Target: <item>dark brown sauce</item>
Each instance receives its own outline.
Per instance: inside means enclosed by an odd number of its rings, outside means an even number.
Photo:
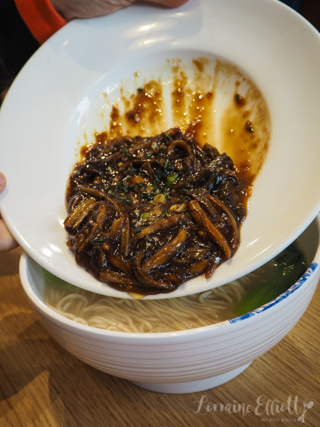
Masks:
[[[260,91],[252,81],[246,77],[232,64],[219,60],[213,62],[206,58],[195,58],[192,62],[194,68],[192,80],[183,65],[182,60],[178,59],[166,61],[171,70],[170,95],[170,100],[164,98],[164,89],[163,82],[159,79],[146,81],[135,92],[128,95],[121,89],[120,103],[110,106],[109,120],[106,117],[105,137],[110,139],[120,135],[140,136],[157,135],[172,125],[179,127],[183,131],[192,132],[194,136],[201,145],[208,143],[218,148],[220,152],[226,152],[232,159],[238,170],[256,177],[264,162],[268,150],[271,128],[269,111],[263,96]],[[135,72],[134,79],[138,79],[139,75]],[[167,125],[171,117],[172,124]]]
[[[137,155],[150,156],[150,146],[144,153],[136,154],[134,146],[142,138],[153,137],[160,140],[164,139],[161,144],[165,144],[164,132],[169,128],[168,122],[172,121],[172,127],[181,129],[182,133],[178,138],[195,141],[209,154],[208,145],[216,148],[218,153],[224,153],[232,159],[232,169],[241,184],[238,188],[237,199],[241,206],[242,212],[232,229],[239,228],[246,214],[247,201],[252,191],[252,185],[264,162],[268,149],[271,129],[269,112],[265,101],[259,89],[233,65],[219,60],[213,62],[206,58],[193,59],[193,77],[191,78],[180,59],[166,61],[172,74],[169,84],[170,97],[165,96],[168,92],[162,81],[153,79],[146,81],[133,93],[126,94],[123,86],[120,91],[120,101],[110,106],[108,118],[101,112],[101,118],[106,121],[105,130],[96,133],[95,140],[81,147],[81,162],[89,162],[89,170],[97,160],[90,153],[98,147],[113,144],[124,136],[125,152],[132,151]],[[86,171],[82,176],[83,165],[77,164],[72,178],[76,184],[70,185],[67,195],[70,217],[78,202],[74,205],[72,199],[75,195],[82,203],[87,197],[79,190],[82,184],[86,189],[89,198],[96,197],[93,211],[100,216],[103,203],[107,204],[108,215],[113,216],[113,221],[117,221],[122,215],[112,213],[112,204],[126,203],[121,211],[131,215],[131,208],[139,193],[132,193],[133,200],[127,200],[128,194],[121,194],[119,200],[111,202],[110,195],[103,195],[106,178],[98,170],[92,181],[86,178]],[[101,271],[89,261],[97,256],[100,242],[98,238],[91,256],[91,248],[85,257],[77,253],[77,261],[100,279],[117,288],[127,292],[150,293],[158,293],[159,289],[141,290],[137,284],[141,278],[133,277],[129,285],[127,267],[120,269],[125,284],[110,283],[110,279],[101,279]],[[191,277],[176,268],[166,286],[162,291],[169,292]],[[116,173],[121,182],[126,182],[132,171],[132,166],[125,172],[122,165],[130,165],[132,154],[120,159]],[[207,200],[201,199],[204,194],[191,195],[189,187],[189,213],[192,217],[192,205],[198,197],[202,204],[209,212],[212,207],[206,206]],[[126,255],[120,254],[121,262],[130,267],[131,259]],[[147,250],[135,246],[132,253],[133,258]],[[77,238],[70,237],[69,245],[77,252]],[[139,202],[136,207],[142,215],[147,208]],[[101,189],[102,193],[95,196],[87,188]],[[72,235],[79,231],[69,226],[68,230]],[[109,231],[104,227],[102,232],[103,240]],[[169,232],[167,237],[173,238],[172,231],[177,231],[177,227]],[[119,249],[115,247],[111,252],[118,256]],[[140,255],[145,263],[149,255]],[[115,279],[120,280],[118,270],[110,272],[119,276]],[[221,254],[215,254],[216,259],[222,260]],[[130,217],[130,227],[134,226],[134,220]],[[105,249],[101,248],[101,257],[105,256]],[[163,207],[163,212],[168,211],[169,205]],[[108,268],[104,265],[103,270],[106,276]],[[227,167],[225,183],[229,180]],[[101,202],[98,197],[106,198],[106,202]],[[135,72],[134,79],[138,79],[139,75]],[[147,241],[146,247],[154,245]],[[117,192],[111,196],[118,198]],[[80,229],[80,242],[83,237]],[[78,177],[77,170],[82,172]],[[173,281],[174,273],[177,277]],[[166,159],[165,154],[161,161]],[[149,187],[153,185],[150,180]]]
[[[67,194],[68,216],[63,224],[69,234],[68,246],[74,252],[76,261],[101,281],[122,291],[144,294],[171,292],[186,281],[203,274],[208,280],[219,265],[232,257],[238,248],[240,240],[240,228],[246,214],[247,188],[249,183],[235,168],[231,158],[208,144],[200,146],[191,132],[182,133],[179,128],[172,128],[156,136],[140,137],[121,136],[108,140],[105,132],[97,135],[97,143],[85,151],[85,161],[77,164],[70,178]]]

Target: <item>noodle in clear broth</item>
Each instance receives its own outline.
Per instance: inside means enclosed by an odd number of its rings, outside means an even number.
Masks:
[[[60,314],[76,322],[94,327],[111,331],[142,333],[151,333],[177,331],[185,330],[207,326],[233,318],[255,309],[277,297],[292,285],[306,270],[306,263],[302,252],[298,244],[294,243],[272,260],[257,270],[238,280],[202,293],[183,297],[157,300],[149,300],[121,299],[104,296],[80,289],[67,283],[44,271],[45,283],[45,300],[47,305]]]

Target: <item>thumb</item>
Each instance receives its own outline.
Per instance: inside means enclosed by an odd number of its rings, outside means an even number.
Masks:
[[[0,172],[0,194],[3,191],[6,185],[6,178],[2,172]]]
[[[6,226],[4,222],[0,218],[0,253],[3,252],[9,251],[17,247],[18,245],[13,238]]]

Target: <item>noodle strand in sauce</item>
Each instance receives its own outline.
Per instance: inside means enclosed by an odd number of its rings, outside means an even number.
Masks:
[[[76,166],[71,176],[67,194],[68,214],[64,224],[69,236],[68,245],[75,255],[76,261],[101,281],[122,291],[144,294],[171,292],[186,281],[203,274],[209,278],[220,264],[232,257],[237,250],[240,242],[240,228],[246,214],[246,201],[252,177],[239,173],[228,155],[219,153],[213,146],[206,144],[201,148],[191,133],[184,133],[178,128],[173,128],[154,137],[136,137],[122,136],[106,141],[99,134],[99,142],[86,151],[86,160]]]

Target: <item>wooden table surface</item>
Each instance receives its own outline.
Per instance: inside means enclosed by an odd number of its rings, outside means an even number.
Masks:
[[[18,266],[21,250],[0,254],[0,427],[37,426],[79,426],[83,427],[118,426],[215,426],[262,426],[294,425],[319,426],[320,414],[320,336],[319,331],[320,309],[320,288],[319,286],[308,309],[295,327],[279,344],[253,363],[239,376],[229,382],[214,389],[190,394],[166,395],[141,389],[124,380],[112,377],[87,366],[61,348],[46,331],[34,313],[22,289],[19,278]]]

